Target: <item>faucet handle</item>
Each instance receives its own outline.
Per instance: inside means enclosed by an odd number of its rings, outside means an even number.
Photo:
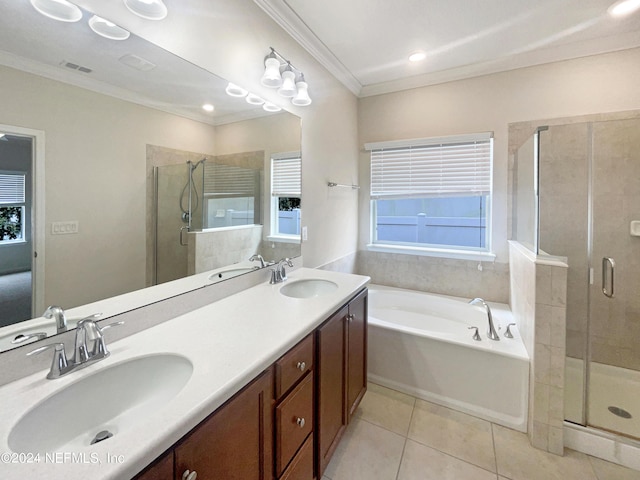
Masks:
[[[63,343],[52,343],[35,349],[27,353],[27,356],[36,355],[41,353],[51,348],[54,348],[54,354],[50,370],[46,378],[51,379],[58,378],[68,372],[70,369],[67,359]]]
[[[90,333],[92,337],[94,342],[90,358],[97,356],[107,357],[110,353],[107,348],[104,338],[103,332],[108,329],[117,326],[123,325],[126,322],[122,321],[118,321],[101,327],[94,322],[91,328]],[[93,325],[96,328],[93,331]]]
[[[470,329],[475,329],[475,331],[472,337],[474,341],[480,341],[482,340],[480,334],[479,336],[479,331],[478,327],[474,326],[471,326],[467,328]]]
[[[516,326],[516,323],[509,323],[505,332],[504,335],[507,338],[514,338],[514,337],[510,329],[511,326]]]

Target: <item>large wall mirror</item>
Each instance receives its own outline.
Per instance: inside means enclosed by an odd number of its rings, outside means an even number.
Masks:
[[[301,119],[285,111],[268,111],[254,95],[246,96],[221,78],[132,35],[119,41],[96,34],[89,25],[92,14],[84,10],[80,22],[59,22],[38,13],[28,1],[12,1],[0,5],[0,88],[4,92],[0,117],[0,352],[38,340],[32,333],[56,333],[55,327],[40,317],[49,304],[89,312],[103,299],[120,296],[120,306],[103,312],[104,317],[141,306],[126,295],[141,291],[167,296],[209,285],[265,266],[281,258],[299,256]],[[279,171],[287,179],[292,167],[298,171],[298,181],[278,187]],[[213,111],[204,111],[203,104],[213,105]],[[148,302],[158,299],[147,294]],[[32,322],[35,328],[23,329]]]

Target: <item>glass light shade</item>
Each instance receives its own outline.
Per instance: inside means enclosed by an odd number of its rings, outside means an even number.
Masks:
[[[296,82],[297,93],[292,100],[292,104],[298,106],[306,106],[312,103],[312,101],[308,93],[308,84],[303,80]]]
[[[235,97],[245,97],[248,93],[248,91],[235,84],[231,83],[229,83],[225,90],[228,95]]]
[[[130,32],[118,26],[111,22],[95,15],[89,19],[88,23],[91,29],[97,34],[103,37],[114,40],[125,40],[130,37]]]
[[[281,107],[269,102],[265,102],[262,109],[268,112],[278,112],[282,110]]]
[[[271,88],[276,88],[281,86],[283,82],[282,76],[280,74],[280,63],[278,59],[273,57],[270,57],[265,60],[265,70],[261,80],[261,85]]]
[[[202,106],[203,107],[201,108],[207,112],[213,112],[215,108],[214,105],[207,103]]]
[[[166,5],[164,4],[162,0],[123,0],[126,7],[133,13],[143,18],[151,20],[162,20],[167,16],[168,12]]]
[[[413,53],[409,57],[409,61],[412,62],[419,62],[425,59],[426,57],[426,53],[421,51]]]
[[[253,105],[263,105],[265,102],[265,100],[258,96],[252,93],[249,93],[246,97],[246,102]]]
[[[43,15],[56,20],[66,22],[78,22],[83,16],[81,9],[75,5],[65,0],[30,0],[30,2],[37,11]]]
[[[288,69],[282,72],[282,77],[283,81],[282,86],[278,90],[278,94],[284,97],[293,97],[296,95],[297,91],[295,83],[295,74],[292,70]]]

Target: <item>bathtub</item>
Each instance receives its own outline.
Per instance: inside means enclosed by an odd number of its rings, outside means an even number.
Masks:
[[[368,337],[368,373],[369,381],[524,432],[527,428],[529,373],[529,357],[518,331],[512,327],[513,339],[504,337],[505,328],[513,319],[508,305],[490,303],[495,326],[501,338],[499,342],[488,339],[486,333],[488,325],[487,315],[483,307],[469,305],[467,299],[419,292],[370,284],[369,288]],[[469,326],[478,326],[482,341],[474,341]]]

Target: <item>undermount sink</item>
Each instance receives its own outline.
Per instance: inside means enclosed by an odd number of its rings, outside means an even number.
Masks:
[[[322,279],[304,279],[290,282],[286,284],[280,289],[280,293],[286,296],[294,298],[309,298],[316,297],[330,293],[336,290],[338,287],[337,283]]]
[[[163,406],[177,395],[191,377],[193,366],[187,358],[172,354],[159,354],[150,356],[140,357],[102,369],[66,387],[32,408],[18,421],[9,434],[8,443],[11,450],[18,453],[26,452],[41,453],[86,448],[100,438],[113,436],[117,440],[118,434]]]

